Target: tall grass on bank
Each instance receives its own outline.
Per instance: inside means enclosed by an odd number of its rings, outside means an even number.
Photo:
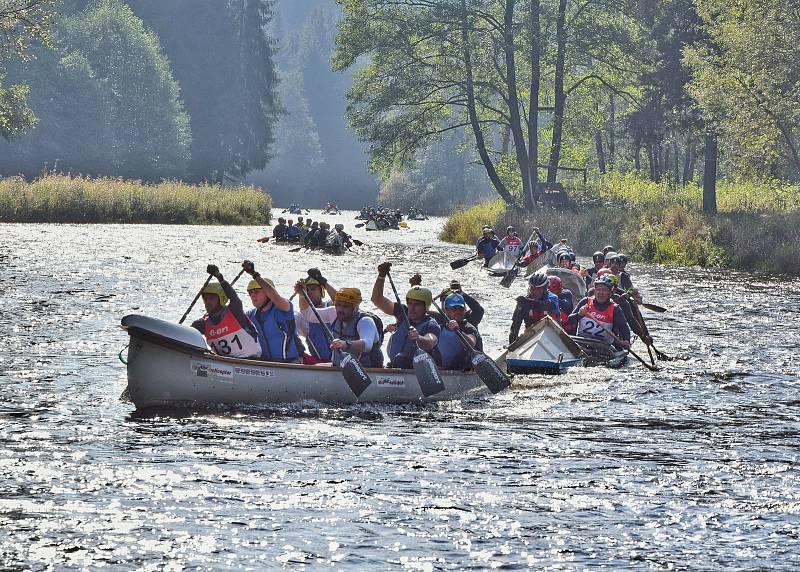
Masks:
[[[618,177],[592,183],[597,194],[570,194],[578,199],[578,206],[571,210],[540,209],[530,212],[508,209],[501,200],[484,203],[451,216],[440,235],[443,240],[469,244],[478,240],[483,224],[492,225],[500,235],[508,224],[514,225],[521,234],[529,232],[531,227],[538,226],[550,241],[565,238],[581,254],[587,255],[610,244],[641,261],[692,266],[724,267],[800,275],[800,254],[797,249],[800,239],[800,188],[772,184],[763,186],[722,184],[718,196],[719,215],[707,216],[701,212],[701,189],[688,187],[674,192],[666,186],[625,177]]]
[[[151,223],[174,224],[268,224],[271,217],[271,197],[253,187],[223,188],[211,185],[194,186],[175,181],[167,181],[153,186],[137,181],[107,178],[94,179],[64,175],[48,174],[29,183],[19,177],[0,179],[0,222],[53,223]]]

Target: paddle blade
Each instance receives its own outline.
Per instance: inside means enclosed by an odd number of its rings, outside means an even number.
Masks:
[[[509,377],[499,368],[496,362],[483,353],[476,353],[473,357],[471,361],[477,374],[491,392],[495,394],[510,386],[511,382]]]
[[[408,224],[404,221],[399,223],[399,226],[403,228],[408,228]]]
[[[519,272],[519,268],[516,266],[509,270],[506,274],[501,281],[500,285],[506,288],[509,288],[517,276]]]
[[[357,228],[361,228],[365,226],[365,223],[358,223],[354,225]]]
[[[340,365],[345,380],[352,391],[358,398],[362,394],[371,383],[371,379],[359,361],[352,354],[341,352]]]
[[[362,241],[355,239],[351,239],[353,243],[357,246],[363,246],[364,243]]]
[[[467,264],[476,259],[473,257],[469,257],[471,258],[465,258],[456,260],[450,263],[451,269],[455,270],[463,267],[467,265]]]
[[[288,252],[293,252],[291,253],[298,252],[303,249],[302,245],[301,247],[294,248],[289,250]]]
[[[418,380],[422,393],[425,397],[429,397],[443,391],[445,387],[434,361],[430,355],[421,349],[417,349],[413,359],[413,369]]]
[[[654,304],[646,303],[641,303],[640,305],[650,310],[658,313],[662,313],[666,312],[666,309],[660,306]]]

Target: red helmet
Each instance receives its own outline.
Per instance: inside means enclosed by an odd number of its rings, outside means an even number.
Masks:
[[[549,276],[549,290],[555,294],[560,294],[563,288],[562,281],[559,276]]]

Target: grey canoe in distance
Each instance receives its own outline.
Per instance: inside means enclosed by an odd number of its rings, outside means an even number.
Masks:
[[[128,394],[138,410],[154,407],[187,407],[257,405],[298,402],[310,400],[326,404],[352,404],[362,402],[396,404],[456,400],[466,397],[490,395],[475,372],[440,371],[446,390],[427,398],[423,396],[413,370],[367,368],[372,382],[359,398],[354,395],[345,381],[339,368],[276,363],[218,356],[210,352],[202,335],[193,328],[141,315],[127,315],[122,320],[122,327],[128,331],[130,338],[127,361]]]

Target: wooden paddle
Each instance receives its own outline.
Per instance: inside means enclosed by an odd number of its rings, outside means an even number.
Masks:
[[[194,298],[186,311],[180,319],[178,324],[182,324],[185,320],[202,294],[203,289],[208,285],[213,277],[214,276],[210,275],[208,277]]]
[[[265,236],[258,239],[257,238],[257,242],[262,243],[267,243],[271,237]]]
[[[288,250],[288,252],[294,253],[298,252],[304,248],[306,247],[304,246],[301,246]]]
[[[660,371],[659,367],[649,364],[631,349],[627,348],[628,353],[639,361],[648,369],[655,372]],[[619,337],[611,330],[605,330],[619,343],[623,343],[623,340]]]
[[[490,357],[472,347],[465,335],[460,329],[454,330],[465,349],[470,356],[470,360],[478,376],[492,393],[495,394],[510,386],[511,382],[509,378]],[[447,316],[434,300],[433,305],[447,320]]]
[[[357,246],[362,246],[365,244],[361,241],[350,237],[350,240]]]
[[[443,391],[445,387],[432,356],[420,348],[417,342],[415,354],[413,358],[413,369],[418,380],[423,395],[427,397]],[[398,304],[401,309],[406,326],[410,330],[412,327],[405,308],[402,303],[392,279],[390,273],[387,272],[386,276],[388,278]]]
[[[465,266],[470,262],[478,259],[480,255],[476,254],[468,258],[464,258],[455,260],[450,263],[451,269],[455,270],[461,268]]]
[[[335,363],[341,368],[344,379],[357,398],[365,391],[372,381],[363,367],[356,357],[349,353],[341,350],[333,350],[333,358]],[[328,326],[321,318],[317,310],[305,291],[301,288],[300,293],[305,299],[318,321],[322,327],[329,344],[333,341],[334,337]]]
[[[501,281],[500,285],[506,288],[509,288],[517,276],[519,272],[519,262],[528,245],[533,239],[535,232],[530,235],[530,236],[527,242],[522,247],[513,266],[506,274]]]

